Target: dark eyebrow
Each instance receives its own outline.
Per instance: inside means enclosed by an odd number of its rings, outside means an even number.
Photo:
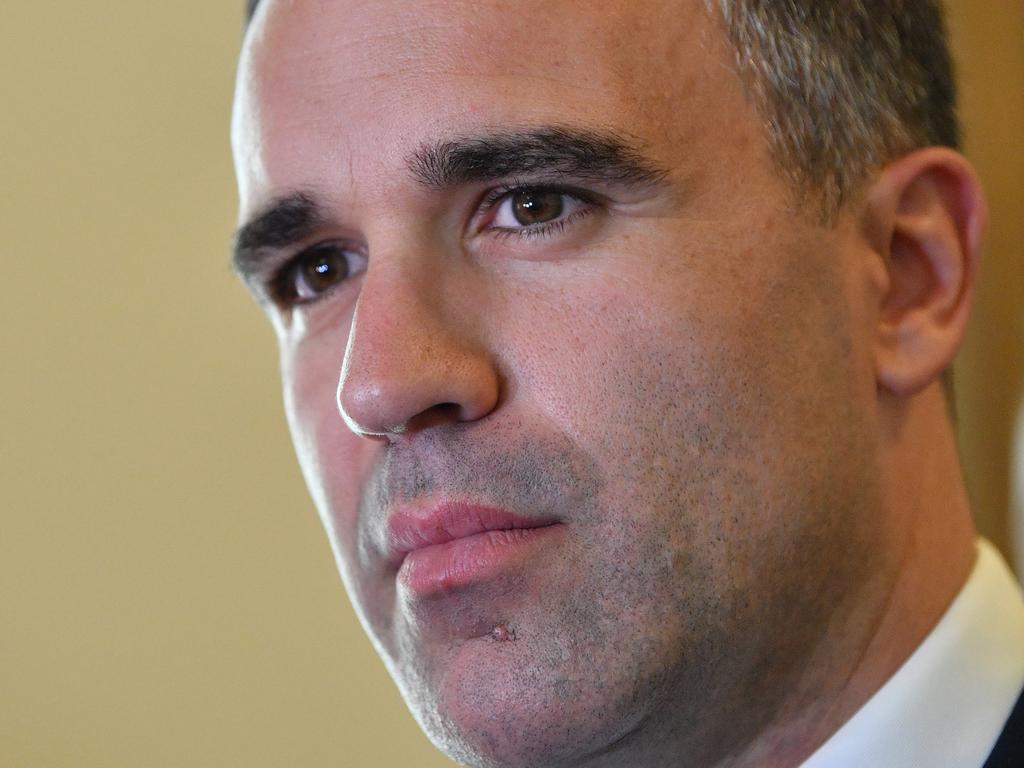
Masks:
[[[566,176],[582,180],[636,186],[656,185],[664,181],[668,174],[645,157],[638,146],[618,134],[560,127],[546,127],[521,131],[502,131],[487,135],[452,139],[422,146],[407,159],[408,167],[419,182],[433,190],[530,174],[558,177]]]
[[[506,131],[472,137],[455,138],[420,147],[406,160],[410,171],[422,185],[439,190],[461,185],[537,173],[546,178],[570,177],[580,180],[635,186],[659,185],[669,174],[644,157],[638,146],[615,133],[577,130],[560,127],[546,127],[514,132]],[[311,236],[326,220],[325,211],[311,192],[296,192],[275,200],[239,229],[234,237],[232,262],[235,271],[249,282],[257,272],[269,249],[280,249]]]
[[[248,279],[256,272],[261,261],[261,252],[270,248],[281,248],[311,236],[325,219],[324,212],[311,193],[297,192],[278,199],[271,203],[252,219],[238,230],[233,239],[233,267],[243,278]]]

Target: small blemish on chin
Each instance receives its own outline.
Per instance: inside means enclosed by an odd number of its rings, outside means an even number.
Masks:
[[[514,629],[505,623],[500,623],[494,627],[490,633],[490,637],[496,642],[508,642],[516,640],[516,634]]]
[[[670,562],[673,571],[682,575],[689,569],[689,556],[680,552],[676,552],[671,555]]]

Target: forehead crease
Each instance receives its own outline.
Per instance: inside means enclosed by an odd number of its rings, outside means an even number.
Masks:
[[[583,54],[589,68],[608,59],[609,46],[621,46],[632,30],[640,29],[648,34],[658,27],[643,8],[656,0],[599,0],[587,3],[552,0],[491,0],[464,2],[418,0],[414,3],[379,0],[327,3],[302,0],[274,3],[264,18],[258,47],[264,52],[262,66],[288,65],[293,59],[325,62],[344,60],[346,78],[368,77],[386,68],[394,73],[405,64],[443,69],[469,63],[474,72],[520,71],[527,77],[541,74],[533,64],[544,58],[566,68]],[[629,44],[628,54],[634,58],[642,48]]]
[[[260,34],[252,36],[255,63],[261,79],[292,83],[295,95],[312,94],[341,80],[349,84],[381,78],[404,78],[410,85],[419,78],[440,75],[485,77],[489,75],[516,77],[535,82],[609,91],[638,98],[637,86],[657,83],[664,91],[670,88],[679,49],[685,47],[706,11],[701,0],[529,0],[477,0],[469,2],[419,0],[415,3],[381,0],[355,0],[327,3],[310,0],[276,1],[263,19]]]

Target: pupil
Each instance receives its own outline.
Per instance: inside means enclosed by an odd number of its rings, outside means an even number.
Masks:
[[[306,279],[309,286],[314,290],[323,290],[330,287],[335,283],[346,276],[345,264],[341,261],[337,253],[324,253],[313,256],[307,264],[306,273]]]
[[[514,215],[518,223],[524,226],[552,221],[560,216],[563,210],[563,196],[560,192],[548,191],[527,191],[517,193],[513,199]]]

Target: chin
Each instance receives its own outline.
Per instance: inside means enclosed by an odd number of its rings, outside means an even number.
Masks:
[[[599,752],[635,728],[640,713],[628,711],[635,700],[628,686],[619,686],[619,701],[600,701],[601,691],[590,681],[581,678],[578,663],[568,663],[561,671],[552,670],[551,648],[543,656],[518,640],[512,642],[486,638],[468,642],[453,663],[447,666],[434,686],[418,686],[415,692],[403,686],[407,702],[418,723],[436,747],[458,763],[473,768],[534,768],[577,764],[585,756]]]

